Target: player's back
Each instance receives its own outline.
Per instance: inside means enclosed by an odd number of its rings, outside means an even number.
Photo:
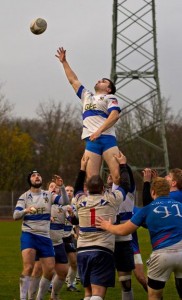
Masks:
[[[159,197],[151,203],[142,209],[132,217],[132,220],[135,224],[140,226],[142,222],[144,222],[150,233],[153,250],[161,249],[175,244],[182,240],[182,204],[168,197]]]
[[[104,247],[113,251],[114,249],[114,235],[113,235],[106,231],[104,231],[95,227],[95,223],[96,217],[100,216],[104,218],[109,219],[114,223],[117,210],[119,203],[119,198],[115,198],[114,194],[110,193],[106,193],[103,195],[98,194],[94,195],[84,196],[80,197],[77,203],[77,207],[79,222],[80,231],[79,232],[78,245],[77,243],[78,248],[83,247],[92,247],[90,246]]]

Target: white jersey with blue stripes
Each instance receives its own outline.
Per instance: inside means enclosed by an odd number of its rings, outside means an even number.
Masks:
[[[99,194],[90,195],[86,196],[85,194],[81,193],[76,195],[76,205],[79,221],[79,235],[77,243],[78,248],[94,246],[103,247],[108,249],[114,252],[114,246],[115,240],[114,235],[108,232],[109,231],[104,231],[95,227],[95,222],[97,217],[100,216],[106,218],[108,221],[110,218],[112,223],[116,222],[115,221],[117,211],[120,204],[124,199],[124,195],[122,189],[118,188],[119,189],[112,192],[106,191],[103,195]]]
[[[122,224],[130,220],[133,215],[133,212],[135,200],[135,192],[136,194],[135,184],[132,188],[132,192],[128,192],[126,195],[125,201],[121,202],[117,212],[117,224]],[[128,241],[132,240],[132,235],[130,234],[125,236],[117,235],[115,237],[116,242],[124,241]],[[113,183],[112,190],[114,191],[118,186],[114,184]]]
[[[28,191],[21,195],[18,200],[14,211],[13,218],[16,220],[23,219],[22,226],[22,230],[23,232],[27,232],[38,235],[48,237],[50,237],[50,226],[51,208],[52,204],[63,204],[62,197],[51,193],[51,192],[43,190],[39,190],[41,191],[37,193],[34,193],[29,190]],[[36,211],[34,214],[29,213],[25,214],[25,209],[32,206],[35,207]]]
[[[117,223],[121,224],[126,222],[131,219],[131,218],[133,214],[134,203],[135,197],[133,193],[128,192],[126,196],[126,197],[125,201],[121,203],[119,209],[118,208],[117,218],[118,222]],[[125,236],[117,235],[115,237],[116,242],[123,241],[133,240],[132,239],[132,235],[130,234]]]
[[[103,124],[108,117],[112,110],[117,110],[119,113],[121,110],[118,104],[118,101],[115,95],[109,94],[94,95],[94,94],[86,89],[82,86],[80,86],[79,91],[78,89],[77,96],[81,99],[83,106],[83,126],[82,139],[84,139],[92,134],[98,130]],[[102,134],[115,136],[115,130],[114,126],[112,126],[102,133]]]
[[[52,241],[54,246],[62,244],[63,242],[64,231],[65,221],[66,216],[65,215],[65,208],[66,206],[63,207],[63,206],[55,204],[56,205],[52,205],[51,210],[51,216],[50,233],[50,237]]]

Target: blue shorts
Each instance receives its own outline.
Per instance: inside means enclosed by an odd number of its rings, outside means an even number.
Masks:
[[[122,241],[120,242],[116,242],[115,245],[114,258],[115,256],[115,263],[117,271],[124,272],[131,272],[134,268],[135,270],[134,258],[134,254],[132,246],[131,241]]]
[[[85,149],[91,152],[101,155],[107,150],[118,145],[117,144],[116,138],[115,136],[107,135],[102,135],[94,141],[90,141],[88,136],[85,140],[86,141],[86,145]]]
[[[81,282],[83,286],[83,287],[87,287],[93,284],[105,287],[114,287],[115,285],[115,272],[114,257],[112,253],[101,250],[100,250],[94,249],[96,250],[82,251],[78,251],[77,258],[78,270]]]
[[[21,239],[21,251],[25,249],[30,248],[35,249],[38,257],[40,258],[44,257],[53,257],[55,256],[54,249],[52,244],[52,240],[49,238],[34,234],[27,232],[22,232]]]
[[[68,262],[67,255],[65,250],[64,243],[62,243],[62,244],[54,246],[55,256],[55,262],[61,264],[67,264]]]

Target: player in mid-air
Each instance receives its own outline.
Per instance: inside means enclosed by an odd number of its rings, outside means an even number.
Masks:
[[[119,118],[120,108],[115,94],[116,90],[115,86],[112,81],[104,77],[95,84],[95,94],[89,91],[82,85],[77,76],[73,71],[67,61],[66,56],[66,50],[62,47],[57,50],[56,56],[62,64],[68,80],[77,94],[77,96],[81,99],[83,106],[83,128],[82,137],[86,142],[85,154],[89,159],[87,167],[87,176],[97,175],[99,174],[102,161],[102,157],[106,162],[112,175],[113,180],[117,185],[120,175],[119,168],[114,156],[119,154],[119,150],[117,146],[114,125]]]

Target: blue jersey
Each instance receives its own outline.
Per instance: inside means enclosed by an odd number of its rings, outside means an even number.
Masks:
[[[148,205],[144,207],[131,218],[131,222],[138,226],[142,226],[145,222],[145,225],[149,230],[151,242],[153,250],[156,250],[171,246],[181,241],[182,239],[182,204],[176,201],[171,198],[166,196],[167,197],[159,197],[152,202]]]
[[[175,200],[182,203],[182,190],[177,190],[175,191],[171,191],[170,193],[170,197]]]

